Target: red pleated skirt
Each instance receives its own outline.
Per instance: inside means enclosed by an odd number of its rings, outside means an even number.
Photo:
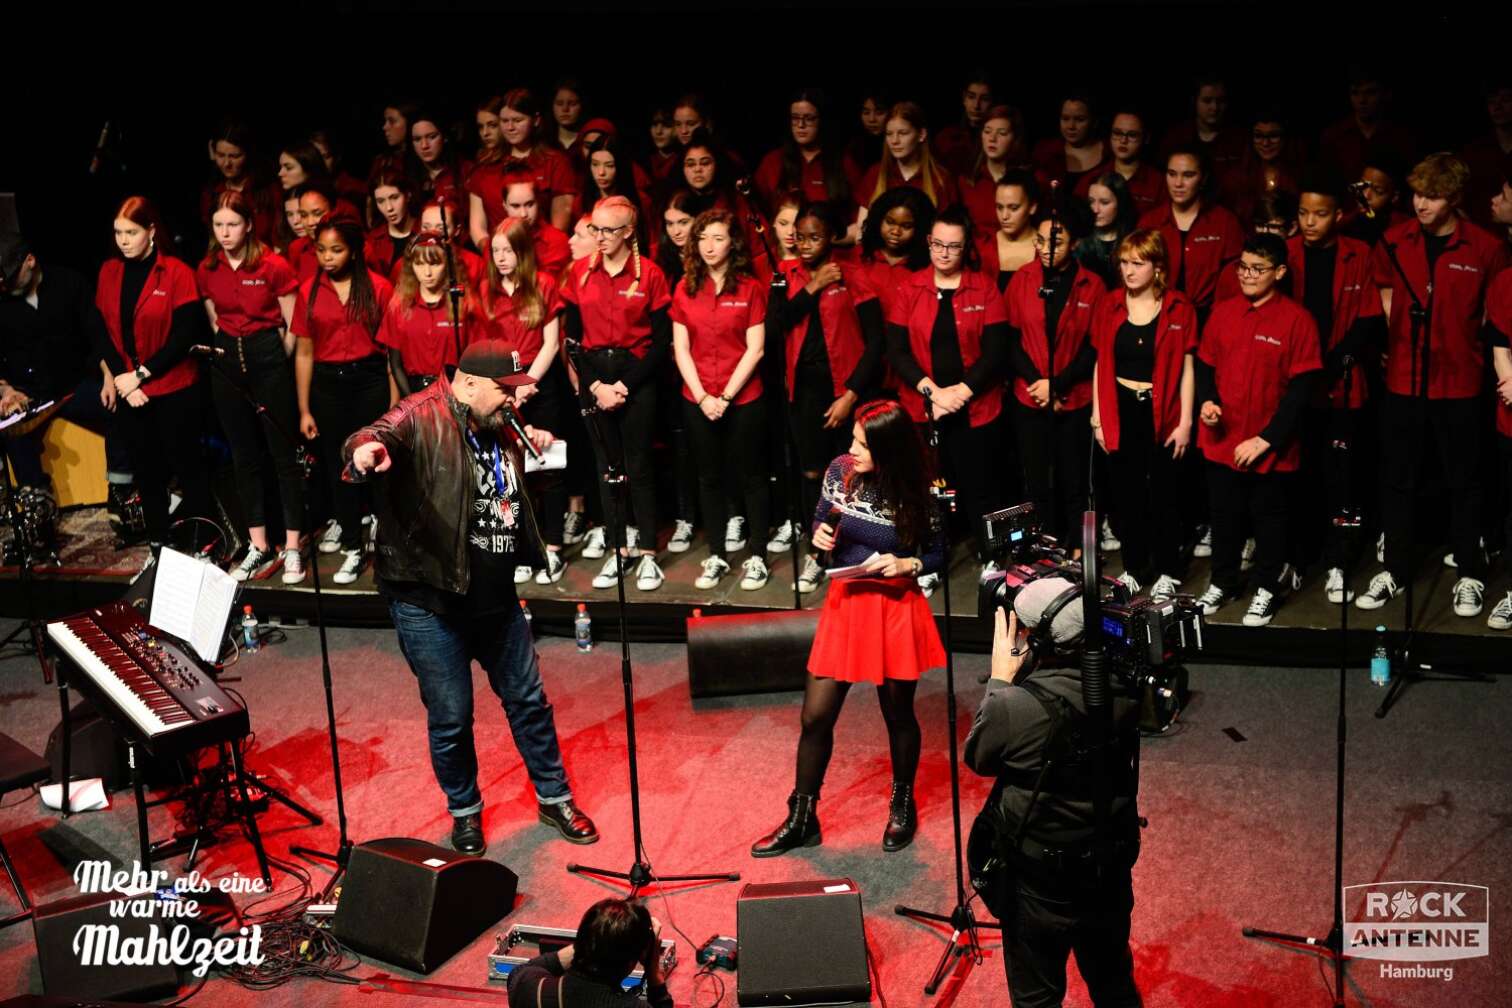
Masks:
[[[917,680],[924,671],[945,666],[945,653],[928,603],[913,578],[880,579],[858,578],[830,582],[807,667],[812,675],[847,682],[883,683],[884,679]]]

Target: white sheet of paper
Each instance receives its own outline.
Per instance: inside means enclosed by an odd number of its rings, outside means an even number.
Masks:
[[[525,470],[526,474],[542,471],[566,469],[567,463],[567,442],[559,439],[552,442],[542,454],[542,458],[539,462],[527,452],[525,456]]]
[[[52,406],[56,400],[50,400],[43,403],[32,406],[27,409],[0,420],[0,430],[30,419],[42,411]]]
[[[230,575],[216,567],[165,547],[160,552],[154,584],[149,619],[150,625],[188,642],[202,660],[214,663],[219,657],[221,637],[224,633],[238,585]]]
[[[825,569],[826,576],[831,579],[842,579],[866,576],[875,576],[870,572],[866,570],[866,566],[880,555],[875,551],[866,560],[859,564]]]

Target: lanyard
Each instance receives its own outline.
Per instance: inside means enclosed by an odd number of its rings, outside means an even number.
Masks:
[[[492,459],[495,484],[500,498],[508,498],[510,483],[506,480],[502,463],[502,452],[496,438],[492,447]],[[468,442],[477,455],[481,456],[485,454],[480,444],[470,429],[464,429],[464,433]]]

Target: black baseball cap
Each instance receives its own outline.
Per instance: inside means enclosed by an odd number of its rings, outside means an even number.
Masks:
[[[15,279],[26,259],[32,252],[30,245],[19,232],[0,232],[0,286],[7,290]]]
[[[492,379],[501,387],[515,387],[523,385],[534,384],[536,380],[530,376],[521,361],[520,355],[514,343],[501,339],[484,339],[472,343],[464,349],[457,367],[458,371],[478,377]]]

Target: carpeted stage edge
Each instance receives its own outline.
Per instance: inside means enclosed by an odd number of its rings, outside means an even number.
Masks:
[[[1300,1006],[1330,1004],[1315,956],[1240,937],[1244,925],[1321,935],[1331,914],[1335,676],[1315,670],[1197,666],[1191,677],[1196,696],[1178,730],[1143,747],[1141,809],[1151,820],[1135,876],[1134,944],[1137,980],[1150,1006]],[[862,889],[879,1005],[926,1005],[921,988],[949,933],[894,916],[898,902],[948,911],[953,898],[944,676],[927,676],[917,702],[927,748],[919,775],[922,827],[914,846],[890,856],[879,850],[889,776],[882,723],[870,689],[855,690],[839,724],[835,757],[820,807],[825,845],[777,859],[753,860],[747,845],[780,820],[792,770],[798,708],[796,693],[691,702],[682,646],[641,644],[633,647],[647,846],[660,871],[738,871],[747,882],[850,876]],[[1385,977],[1378,963],[1353,963],[1350,1004],[1420,1008],[1501,1005],[1512,980],[1512,753],[1509,684],[1426,683],[1412,688],[1384,721],[1370,717],[1378,697],[1361,668],[1350,672],[1349,802],[1346,823],[1345,884],[1402,879],[1438,879],[1490,886],[1491,956],[1458,962],[1452,981]],[[490,856],[519,872],[521,897],[512,915],[424,980],[457,987],[482,987],[494,932],[513,922],[572,927],[585,905],[618,888],[563,872],[568,861],[625,869],[632,857],[618,647],[579,654],[568,640],[542,639],[539,648],[574,789],[605,835],[595,847],[571,847],[540,824],[502,713],[483,685],[478,692],[478,731]],[[421,704],[390,630],[333,629],[330,636],[348,807],[355,841],[395,835],[443,841],[450,824],[427,762]],[[290,628],[288,641],[243,659],[227,672],[249,703],[256,736],[249,764],[335,822],[315,633]],[[61,821],[29,793],[8,795],[0,812],[0,832],[34,895],[44,901],[70,896],[72,864],[81,857],[129,858],[134,848],[133,809],[123,793],[107,809]],[[0,660],[0,729],[40,752],[56,719],[57,698],[28,657]],[[189,1004],[280,1006],[420,1004],[425,999],[304,981],[255,995],[216,978]],[[695,942],[734,931],[737,883],[674,890],[651,907]],[[939,1003],[976,1006],[1008,1004],[997,940],[989,934],[986,962],[946,986]],[[40,992],[31,928],[23,924],[0,933],[0,995]],[[292,843],[332,846],[335,827],[311,828],[277,805],[260,820],[271,851],[282,855]],[[961,656],[958,666],[962,736],[981,695],[985,657]],[[709,989],[693,990],[693,950],[683,943],[671,986],[678,1005],[711,1004]],[[212,873],[253,870],[246,843],[230,839],[208,850],[204,865]],[[989,784],[967,772],[963,780],[965,815],[979,807]],[[1089,1003],[1073,967],[1068,1006]],[[170,830],[168,808],[151,814],[154,836]],[[355,974],[405,973],[367,960]],[[734,979],[727,976],[726,1006],[735,1005]]]

